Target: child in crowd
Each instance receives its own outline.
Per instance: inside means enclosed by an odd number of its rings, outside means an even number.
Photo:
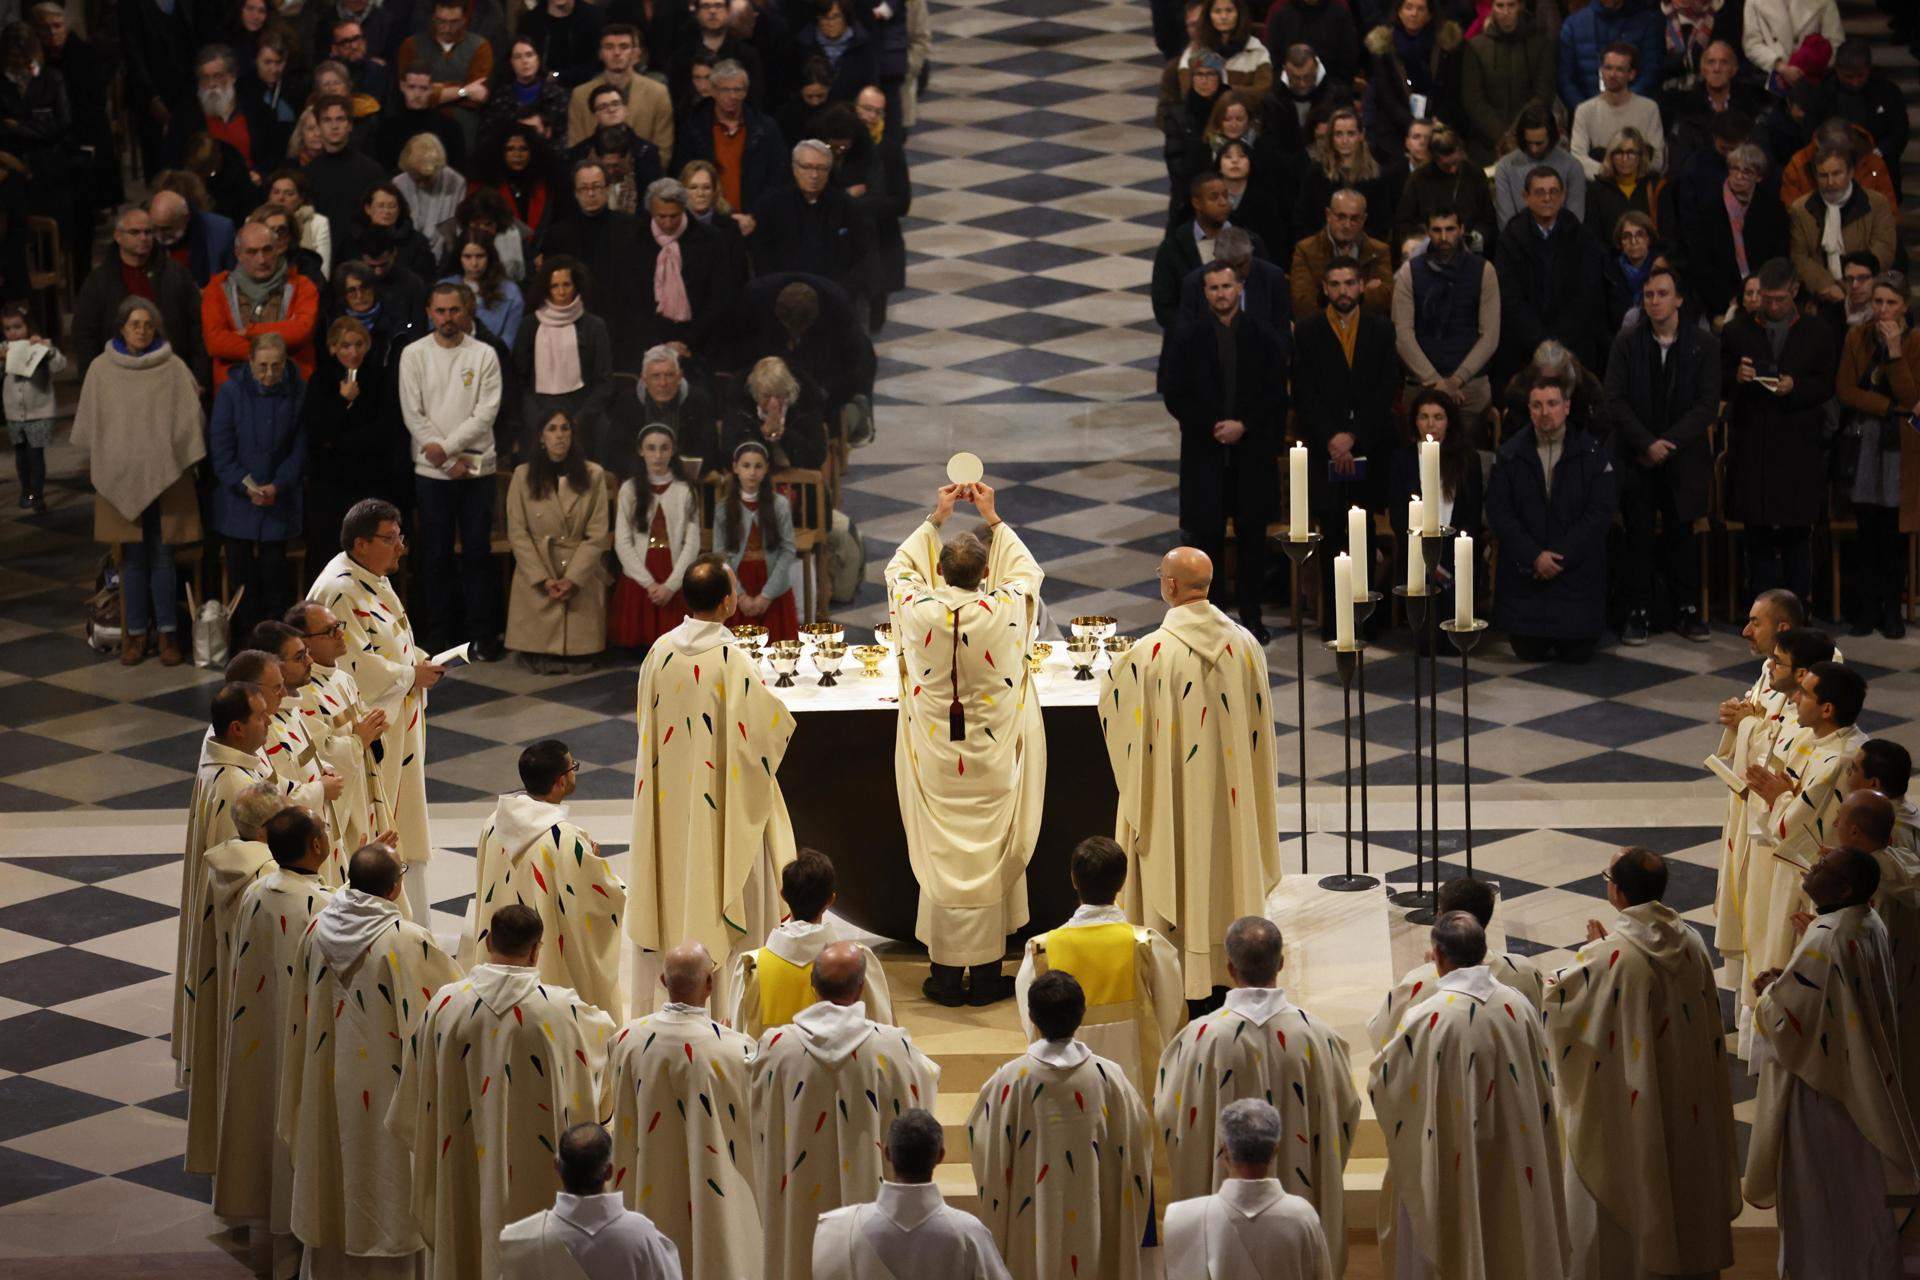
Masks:
[[[728,1019],[733,1028],[755,1038],[767,1029],[791,1023],[795,1015],[818,1000],[810,984],[814,961],[826,946],[841,940],[838,930],[823,920],[836,895],[836,873],[830,858],[810,848],[802,848],[782,872],[781,895],[790,915],[769,934],[765,947],[737,954],[727,988],[731,995]],[[893,1023],[893,1012],[887,980],[876,956],[864,944],[859,947],[866,960],[865,1016],[878,1023]]]
[[[21,508],[44,514],[46,507],[44,493],[46,475],[45,450],[53,433],[56,405],[52,377],[66,367],[66,359],[47,337],[32,334],[26,308],[16,302],[0,309],[0,352],[4,352],[7,368],[3,399],[8,433],[14,447]],[[45,352],[26,374],[13,372],[16,367],[26,368],[31,347],[45,348]],[[16,354],[16,346],[28,348]]]
[[[1179,956],[1166,939],[1153,929],[1131,924],[1116,903],[1128,875],[1128,857],[1115,840],[1092,836],[1077,844],[1068,863],[1071,881],[1081,905],[1062,927],[1029,939],[1015,983],[1015,1000],[1029,1041],[1038,1037],[1026,1014],[1026,992],[1041,974],[1056,969],[1071,972],[1085,993],[1087,1008],[1078,1037],[1097,1054],[1118,1063],[1135,1087],[1150,1095],[1153,1070],[1165,1045],[1187,1020]]]
[[[627,647],[645,647],[685,619],[685,603],[680,593],[682,576],[701,551],[700,501],[679,458],[677,437],[670,429],[654,423],[643,430],[636,441],[643,470],[623,484],[619,493],[615,524],[615,550],[623,571],[614,592],[609,632],[612,643]]]
[[[725,557],[739,578],[741,594],[738,609],[728,624],[752,623],[766,627],[768,642],[798,638],[798,616],[791,575],[796,556],[791,509],[785,496],[764,487],[771,465],[765,446],[748,440],[732,451],[732,475],[713,519],[713,551]]]

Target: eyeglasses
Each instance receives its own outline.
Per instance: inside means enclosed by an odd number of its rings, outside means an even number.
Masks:
[[[372,536],[374,540],[382,541],[394,546],[403,546],[407,543],[404,533],[377,533]]]
[[[320,631],[309,631],[301,633],[305,639],[328,637],[336,637],[344,634],[345,628],[344,623],[336,621],[332,626]]]

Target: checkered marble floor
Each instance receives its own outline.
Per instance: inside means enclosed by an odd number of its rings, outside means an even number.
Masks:
[[[859,628],[884,616],[878,577],[894,545],[917,524],[955,448],[983,455],[1002,510],[1043,561],[1052,614],[1110,613],[1136,635],[1159,619],[1153,566],[1176,536],[1175,436],[1150,389],[1157,338],[1145,293],[1166,199],[1151,97],[1157,69],[1140,6],[1055,0],[935,1],[934,85],[910,144],[917,195],[908,232],[910,291],[895,303],[881,345],[879,440],[858,454],[843,499],[868,548],[866,582],[837,616]],[[48,516],[18,519],[12,485],[0,479],[0,1038],[0,1275],[52,1274],[86,1258],[114,1258],[154,1274],[239,1274],[200,1181],[180,1172],[185,1119],[166,1046],[182,820],[212,672],[119,664],[88,652],[79,635],[80,605],[100,558],[76,453],[56,447]],[[1457,659],[1440,663],[1443,875],[1464,867],[1461,788],[1470,726],[1477,871],[1501,880],[1508,944],[1553,965],[1603,910],[1599,874],[1613,848],[1638,842],[1674,856],[1672,903],[1708,935],[1720,800],[1698,765],[1715,740],[1710,708],[1751,681],[1755,663],[1725,628],[1700,647],[1661,637],[1642,650],[1609,649],[1579,669],[1518,663],[1495,641],[1475,655],[1465,695]],[[548,678],[502,664],[473,668],[433,692],[428,755],[438,856],[431,881],[437,931],[451,938],[471,889],[470,848],[493,795],[514,785],[514,761],[525,742],[561,736],[583,763],[575,812],[611,853],[624,842],[632,760],[630,668]],[[1299,871],[1298,747],[1305,727],[1309,872],[1334,871],[1344,858],[1341,690],[1326,653],[1310,642],[1303,672],[1279,617],[1270,612],[1286,868]],[[1411,660],[1391,635],[1368,664],[1371,869],[1397,883],[1413,879]],[[1920,747],[1910,716],[1920,687],[1920,643],[1846,642],[1874,686],[1866,725]],[[1104,761],[1054,758],[1052,768],[1103,770]]]

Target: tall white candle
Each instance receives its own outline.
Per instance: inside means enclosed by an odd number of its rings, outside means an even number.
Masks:
[[[1423,502],[1418,496],[1410,498],[1408,522],[1406,591],[1410,595],[1424,595],[1427,589],[1423,547],[1420,535],[1424,525]]]
[[[1289,535],[1292,540],[1304,540],[1309,533],[1308,486],[1308,452],[1305,445],[1296,443],[1289,451]]]
[[[1454,543],[1454,585],[1456,609],[1455,620],[1458,627],[1470,629],[1474,620],[1474,542],[1470,535],[1462,533],[1456,536]]]
[[[1344,552],[1334,557],[1334,584],[1335,636],[1337,648],[1344,650],[1351,648],[1354,642],[1355,618],[1352,589],[1352,558]]]
[[[1426,520],[1421,527],[1429,533],[1438,533],[1442,496],[1440,473],[1440,443],[1431,436],[1427,436],[1420,442],[1419,461],[1421,492]]]
[[[1355,506],[1350,508],[1348,515],[1348,549],[1353,561],[1352,570],[1352,595],[1357,601],[1369,593],[1368,571],[1370,558],[1370,530],[1368,513],[1363,507]]]

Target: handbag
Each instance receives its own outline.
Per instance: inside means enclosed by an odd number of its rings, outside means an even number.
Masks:
[[[229,654],[229,636],[232,616],[246,589],[243,584],[226,602],[212,597],[196,603],[192,584],[187,583],[186,593],[191,622],[193,662],[196,666],[209,669],[225,668]]]

